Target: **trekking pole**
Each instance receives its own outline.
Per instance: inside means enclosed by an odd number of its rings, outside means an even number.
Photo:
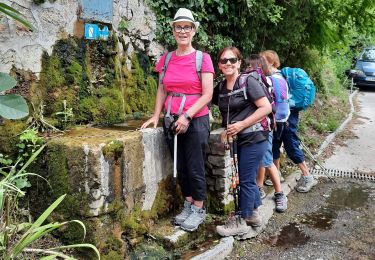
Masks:
[[[236,215],[237,206],[236,195],[234,192],[235,183],[234,180],[235,168],[234,161],[233,144],[233,140],[232,136],[227,135],[227,141],[229,146],[230,152],[231,170],[232,173],[231,176],[230,192],[232,193],[234,199],[235,209],[235,213]]]
[[[238,149],[237,140],[237,136],[233,136],[233,153],[235,169],[235,191],[237,199],[237,203],[236,201],[237,206],[236,210],[238,217],[242,214],[241,213],[239,209],[239,199],[240,185],[239,187],[240,182],[239,178],[238,159]]]
[[[174,133],[174,141],[173,158],[173,187],[174,193],[173,206],[174,216],[175,214],[176,204],[177,190],[176,192],[177,186],[177,133]]]
[[[237,184],[236,175],[237,169],[235,161],[235,151],[234,153],[235,148],[234,141],[232,136],[227,136],[229,146],[230,150],[231,167],[232,169],[231,183],[230,190],[233,196],[235,208],[235,216],[237,216],[239,211],[238,204]]]
[[[315,157],[306,145],[301,141],[300,142],[303,149],[310,158],[311,159],[326,173],[328,173],[327,169],[319,162],[317,158],[315,158]],[[331,181],[336,182],[332,177],[327,175],[327,176]]]

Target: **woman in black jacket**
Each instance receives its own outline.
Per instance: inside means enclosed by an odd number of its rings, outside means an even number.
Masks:
[[[217,231],[220,235],[225,236],[241,235],[247,233],[251,228],[247,224],[251,226],[257,226],[261,225],[261,219],[257,208],[261,205],[260,195],[256,182],[257,170],[260,162],[266,150],[269,127],[267,116],[272,110],[271,105],[267,97],[259,75],[256,71],[251,73],[243,79],[239,72],[241,64],[241,55],[237,48],[233,47],[227,47],[219,52],[219,68],[225,77],[224,81],[220,82],[214,91],[213,99],[213,103],[218,105],[223,119],[222,126],[226,128],[225,133],[229,140],[233,139],[237,143],[238,151],[239,187],[239,211],[236,212],[236,216],[230,219],[225,225],[217,226]]]

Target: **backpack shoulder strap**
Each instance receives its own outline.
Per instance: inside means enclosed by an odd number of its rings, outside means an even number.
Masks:
[[[163,84],[163,81],[167,67],[171,59],[171,57],[173,53],[174,52],[168,52],[165,58],[164,63],[159,79],[159,84]]]
[[[241,76],[244,78],[241,74],[238,79],[239,83],[238,83],[240,87],[237,89],[225,94],[221,94],[222,88],[224,87],[225,81],[226,80],[221,81],[218,85],[219,91],[219,98],[228,97],[235,95],[238,93],[242,92],[244,96],[244,97],[247,101],[246,85],[247,86],[246,82],[246,78],[244,81],[245,81],[244,84],[240,85],[240,82]]]
[[[203,57],[203,52],[199,50],[197,50],[196,53],[196,61],[195,66],[196,64],[196,70],[199,80],[202,81],[201,71],[202,67]]]
[[[247,85],[247,80],[250,74],[248,73],[241,73],[238,78],[238,83],[240,88],[246,87]]]
[[[221,80],[223,81],[220,81],[218,85],[219,90],[219,94],[220,93],[224,85],[224,81],[226,80]]]
[[[273,91],[274,89],[276,99],[275,99],[278,103],[282,102],[281,96],[281,92],[279,84],[278,79],[272,76],[270,76],[270,78],[272,83]]]
[[[265,84],[267,88],[268,87],[270,86],[268,84],[266,78],[261,70],[259,68],[257,69],[252,70],[246,73],[248,74],[248,75],[255,79],[263,84]]]

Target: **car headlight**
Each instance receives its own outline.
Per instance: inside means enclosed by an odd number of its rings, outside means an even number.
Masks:
[[[361,70],[355,69],[350,71],[351,73],[352,74],[356,76],[365,76],[365,73]]]

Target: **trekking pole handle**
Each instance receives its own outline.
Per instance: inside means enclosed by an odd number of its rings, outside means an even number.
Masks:
[[[236,135],[232,137],[233,142],[232,147],[233,145],[233,152],[236,159],[237,156],[237,149],[238,151],[237,147],[238,149],[237,142],[237,137]]]
[[[233,137],[228,135],[227,136],[227,140],[230,150],[230,156],[233,161],[234,158],[233,143]]]

